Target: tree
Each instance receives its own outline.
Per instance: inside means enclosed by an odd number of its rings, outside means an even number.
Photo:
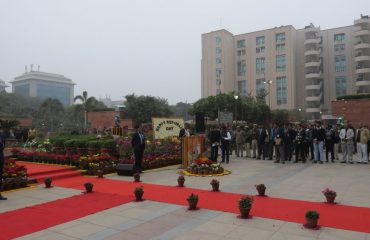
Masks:
[[[94,97],[88,97],[88,95],[87,91],[83,91],[82,95],[79,95],[75,96],[74,101],[75,102],[79,100],[83,103],[82,104],[84,111],[84,124],[86,128],[87,126],[87,121],[88,121],[87,117],[87,113],[95,108],[99,105],[98,100]]]
[[[189,109],[191,108],[191,104],[187,103],[180,102],[175,105],[171,105],[170,108],[171,112],[176,116],[184,118],[185,120],[189,120],[192,116],[189,114],[188,113]]]
[[[162,117],[171,115],[172,113],[166,99],[157,97],[149,96],[136,96],[135,94],[125,95],[126,101],[124,102],[125,108],[125,112],[127,116],[132,118],[136,124],[147,123],[151,122],[151,117]]]
[[[66,108],[63,121],[63,127],[65,130],[72,131],[77,131],[79,132],[83,130],[84,126],[84,109],[82,104],[75,104],[77,105],[73,105]]]
[[[4,132],[5,138],[6,138],[10,137],[10,130],[15,127],[19,125],[19,121],[15,120],[1,120],[0,118],[0,128],[4,130]]]
[[[62,103],[57,99],[48,98],[42,102],[39,109],[39,113],[42,117],[43,118],[39,119],[39,123],[45,130],[54,132],[55,126],[59,126],[61,125],[64,112],[64,107]]]

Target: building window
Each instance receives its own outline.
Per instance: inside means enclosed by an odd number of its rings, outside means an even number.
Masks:
[[[219,78],[221,77],[222,70],[220,68],[216,68],[216,77]]]
[[[345,55],[336,55],[335,58],[335,71],[338,72],[342,72],[346,71],[346,62]]]
[[[276,42],[281,42],[285,41],[285,33],[278,33],[274,36],[276,37]]]
[[[256,37],[256,45],[264,45],[265,43],[265,37],[263,36],[259,36],[261,37]]]
[[[339,33],[341,34],[335,34],[334,37],[334,42],[341,42],[345,40],[345,34],[343,33]]]
[[[237,52],[237,56],[245,56],[245,52],[246,54],[245,49],[241,49],[243,50],[238,50]]]
[[[335,44],[334,47],[335,51],[338,51],[345,50],[345,44]]]
[[[237,48],[245,48],[245,40],[238,40],[237,43]]]
[[[264,80],[264,78],[262,79],[257,79],[256,82],[256,94],[258,94],[266,90],[265,78]]]
[[[257,47],[256,49],[256,53],[264,53],[265,51],[265,47],[263,46],[261,47]]]
[[[30,85],[28,84],[22,84],[24,85],[19,85],[14,87],[14,92],[17,94],[24,96],[30,96]]]
[[[247,94],[247,87],[246,80],[241,80],[243,81],[238,81],[238,93],[243,96],[246,96]]]
[[[53,85],[41,84],[37,84],[37,97],[38,97],[42,99],[51,98],[57,99],[64,105],[70,105],[71,103],[70,92],[70,88],[66,87],[59,86]]]
[[[336,97],[339,97],[347,94],[347,90],[346,77],[344,76],[337,76],[336,78],[335,76],[336,92]]]
[[[221,79],[216,79],[216,85],[219,86],[221,85]]]
[[[287,83],[285,75],[284,77],[277,77],[276,79],[276,83],[277,91],[276,89],[277,99],[277,105],[287,104]]]
[[[216,55],[220,55],[222,51],[221,48],[222,47],[216,47]]]
[[[237,75],[240,76],[245,76],[246,74],[246,61],[244,60],[240,60],[242,61],[238,61],[237,64]]]
[[[285,43],[281,43],[283,44],[276,44],[276,51],[281,51],[285,50]]]
[[[222,58],[216,58],[216,64],[220,64],[222,62],[221,59]]]
[[[221,41],[221,37],[217,36],[216,36],[215,40],[216,38],[216,43],[219,43],[217,44],[221,43],[222,39]]]
[[[265,58],[256,58],[256,74],[264,74],[265,72]]]
[[[276,71],[278,72],[282,72],[286,71],[286,55],[277,55],[276,58]]]

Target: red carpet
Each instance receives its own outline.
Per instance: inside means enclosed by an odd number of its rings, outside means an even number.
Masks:
[[[52,177],[53,180],[65,178],[68,178],[81,175],[81,173],[75,170],[75,167],[66,166],[54,165],[43,164],[27,162],[19,161],[16,162],[20,165],[26,166],[27,170],[27,174],[29,178],[36,179],[38,183],[43,183],[45,177]]]
[[[323,203],[284,199],[269,197],[255,197],[255,201],[251,213],[254,216],[280,220],[299,223],[304,223],[304,216],[306,211],[311,210],[317,210],[320,214],[319,224],[322,226],[370,233],[370,208],[341,205],[332,205]],[[204,190],[186,188],[181,188],[173,186],[166,186],[151,184],[130,182],[108,179],[100,179],[82,176],[66,179],[62,179],[55,182],[55,185],[68,188],[83,189],[83,183],[89,181],[94,183],[94,189],[97,191],[112,194],[119,194],[125,196],[133,196],[133,189],[137,186],[144,186],[144,198],[150,200],[174,204],[187,205],[186,197],[192,193],[199,195],[199,204],[200,208],[235,213],[239,213],[237,202],[240,197],[240,194],[221,192],[215,192]]]
[[[44,229],[73,220],[110,208],[132,201],[133,197],[124,196],[113,194],[95,192],[91,194],[83,194],[42,204],[24,208],[0,214],[0,239],[13,239],[22,236]]]

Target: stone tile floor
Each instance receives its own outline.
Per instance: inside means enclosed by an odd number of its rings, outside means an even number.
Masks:
[[[24,236],[18,239],[107,239],[111,240],[118,239],[215,239],[298,240],[316,239],[321,240],[370,240],[370,234],[323,227],[316,231],[305,229],[299,224],[270,219],[254,217],[247,220],[238,219],[235,214],[202,209],[192,213],[182,206],[156,202],[146,200],[142,202],[131,202],[72,221]],[[368,186],[370,182],[370,165],[330,163],[321,165],[309,163],[304,164],[300,163],[274,164],[268,161],[232,157],[230,164],[226,165],[226,169],[231,170],[232,174],[216,178],[221,182],[221,191],[249,194],[255,194],[254,184],[263,182],[268,188],[268,195],[285,198],[315,201],[324,201],[321,191],[327,187],[335,189],[338,194],[338,201],[343,204],[370,207],[370,193]],[[41,186],[3,193],[10,200],[0,202],[0,212],[12,210],[78,194],[79,190],[60,188],[45,189]],[[142,175],[142,180],[146,182],[167,185],[175,185],[179,170],[177,166],[148,171]],[[185,186],[203,189],[210,189],[210,182],[213,177],[186,177]],[[131,177],[112,175],[108,178],[133,181]]]

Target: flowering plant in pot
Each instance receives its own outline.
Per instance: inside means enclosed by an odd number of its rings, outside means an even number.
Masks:
[[[182,175],[180,175],[177,180],[178,182],[178,186],[180,187],[184,187],[185,177]]]
[[[136,201],[142,201],[142,197],[144,193],[143,187],[141,185],[140,187],[136,187],[134,190],[134,194],[135,194]]]
[[[44,179],[45,187],[46,188],[51,188],[52,186],[51,187],[52,182],[52,178],[51,177],[47,177]]]
[[[138,173],[136,173],[132,176],[134,176],[134,182],[140,182],[140,174]]]
[[[322,192],[326,198],[327,202],[328,203],[333,204],[335,200],[336,196],[337,195],[335,191],[328,188],[327,188],[322,191]]]
[[[312,229],[317,227],[317,223],[319,218],[319,213],[317,211],[311,210],[309,211],[307,211],[305,215],[306,220],[306,224],[304,225],[308,228],[311,228]]]
[[[94,187],[93,183],[89,182],[86,182],[84,185],[86,192],[87,193],[91,193],[93,189],[93,185]]]
[[[212,191],[217,192],[219,191],[219,184],[220,184],[218,180],[216,179],[212,179],[212,182],[211,180],[210,184],[212,187]]]
[[[199,196],[192,193],[187,199],[189,206],[189,210],[193,210],[197,209],[198,197]]]
[[[258,192],[258,195],[261,196],[265,196],[265,194],[266,186],[263,184],[256,184],[255,187]]]
[[[253,197],[251,196],[242,196],[239,200],[238,202],[241,218],[248,218],[250,211],[252,207],[253,201]]]
[[[104,177],[103,174],[104,173],[103,170],[99,169],[97,171],[97,177],[99,178],[103,178]]]

